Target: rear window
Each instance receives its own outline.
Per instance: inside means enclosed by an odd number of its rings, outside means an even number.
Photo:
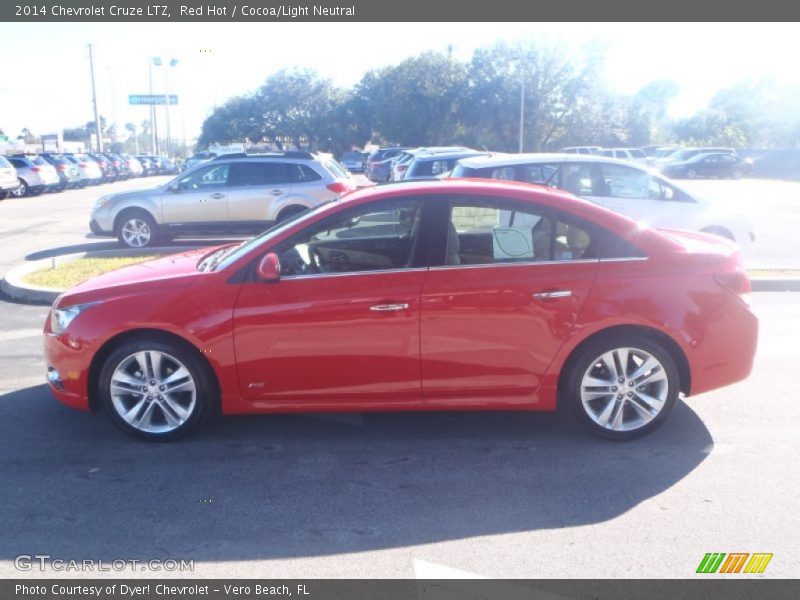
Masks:
[[[13,166],[5,157],[1,156],[0,157],[0,168],[10,168]]]
[[[37,156],[30,159],[33,164],[40,166],[44,166],[49,164],[45,159],[40,156]]]
[[[348,177],[345,169],[334,160],[329,160],[324,163],[326,168],[333,173],[336,178],[347,179]]]

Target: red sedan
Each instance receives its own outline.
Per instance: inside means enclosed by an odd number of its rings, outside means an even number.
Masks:
[[[757,341],[757,320],[748,307],[750,287],[735,244],[712,235],[641,228],[628,218],[562,192],[530,185],[504,182],[446,180],[394,184],[357,192],[298,216],[243,244],[188,252],[121,269],[87,281],[60,296],[45,325],[45,349],[50,388],[60,401],[79,410],[102,409],[128,434],[152,440],[174,439],[193,430],[217,404],[223,414],[340,411],[459,410],[554,410],[558,401],[568,403],[588,429],[610,438],[629,440],[662,425],[681,394],[694,395],[738,381],[750,374]]]

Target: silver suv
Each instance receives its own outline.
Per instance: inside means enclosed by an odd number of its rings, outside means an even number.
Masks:
[[[91,212],[90,228],[96,235],[117,237],[124,247],[142,248],[186,234],[216,234],[255,233],[307,209],[337,198],[355,188],[348,172],[330,156],[299,151],[258,155],[226,154],[195,166],[164,185],[152,189],[123,192],[101,197]]]

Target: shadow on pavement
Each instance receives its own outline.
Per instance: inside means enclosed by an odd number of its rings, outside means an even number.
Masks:
[[[117,430],[105,416],[71,411],[54,401],[44,385],[0,395],[0,475],[4,510],[0,511],[0,560],[24,553],[46,553],[62,559],[171,558],[216,561],[314,556],[420,544],[484,535],[585,525],[609,520],[676,484],[704,460],[714,445],[707,429],[691,409],[681,402],[665,426],[647,438],[624,444],[603,441],[584,432],[569,415],[525,413],[393,413],[354,415],[278,415],[218,418],[187,440],[171,444],[149,444],[132,440]]]

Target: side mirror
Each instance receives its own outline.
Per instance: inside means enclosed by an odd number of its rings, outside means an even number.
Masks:
[[[169,191],[173,192],[174,193],[178,193],[180,190],[180,185],[178,182],[174,182],[168,187]]]
[[[260,260],[257,269],[257,275],[260,281],[271,283],[276,282],[280,280],[280,262],[278,256],[274,253],[269,253]]]

